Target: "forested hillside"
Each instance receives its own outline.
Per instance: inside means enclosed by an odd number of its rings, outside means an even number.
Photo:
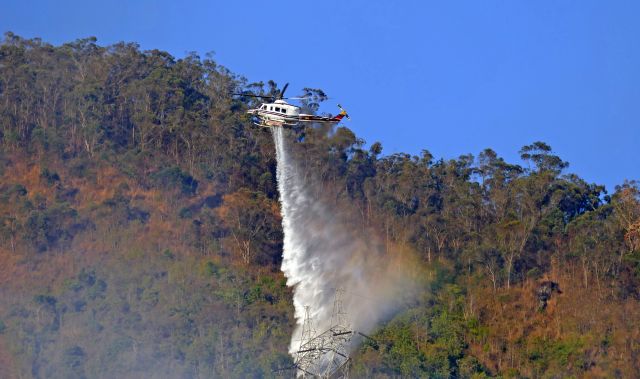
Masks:
[[[179,60],[160,50],[141,51],[133,42],[100,47],[92,37],[56,46],[6,33],[0,48],[0,378],[183,378],[292,376],[292,372],[278,370],[293,364],[287,352],[294,323],[291,293],[280,270],[283,238],[276,182],[275,154],[270,132],[254,127],[244,115],[254,100],[229,96],[233,92],[276,93],[276,83],[251,83],[208,58],[189,55]],[[314,127],[289,133],[300,163],[318,184],[316,191],[362,233],[373,233],[385,243],[387,253],[418,260],[424,274],[420,295],[372,333],[378,344],[368,343],[354,352],[353,377],[635,377],[640,367],[640,188],[631,180],[609,192],[568,172],[568,165],[541,141],[521,148],[522,162],[507,163],[490,149],[451,160],[436,159],[425,149],[421,155],[384,155],[381,143],[366,144],[347,128]],[[305,105],[314,111],[324,96],[321,90],[305,89],[312,97]]]

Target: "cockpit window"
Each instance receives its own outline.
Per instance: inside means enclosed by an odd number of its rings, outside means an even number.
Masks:
[[[280,108],[278,107],[276,107],[275,110],[276,112],[280,112]]]
[[[266,109],[266,105],[262,105],[261,109]]]
[[[282,113],[286,114],[287,113],[286,108],[281,108]]]

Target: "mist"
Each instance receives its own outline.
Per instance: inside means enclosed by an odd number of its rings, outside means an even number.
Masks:
[[[405,266],[391,254],[387,254],[383,243],[374,235],[366,235],[361,228],[357,228],[342,220],[339,212],[315,197],[307,179],[309,175],[301,170],[295,161],[292,146],[287,143],[286,131],[281,128],[272,128],[277,157],[277,178],[280,197],[284,238],[282,270],[287,278],[287,285],[294,288],[293,302],[295,309],[296,327],[291,338],[290,353],[294,353],[299,348],[306,305],[309,309],[314,328],[319,334],[330,327],[334,298],[337,287],[344,290],[343,302],[353,330],[367,333],[401,306],[401,300],[412,288],[411,280],[407,279]]]

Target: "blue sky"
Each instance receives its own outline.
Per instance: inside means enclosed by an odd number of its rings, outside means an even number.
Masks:
[[[252,81],[273,79],[281,85],[290,81],[289,96],[306,87],[322,88],[332,97],[322,110],[334,112],[337,101],[346,107],[353,119],[345,124],[368,142],[382,141],[385,155],[401,151],[417,155],[424,148],[446,159],[491,147],[510,162],[519,162],[518,149],[539,139],[546,142],[571,165],[568,169],[589,181],[604,184],[611,190],[625,179],[640,179],[640,21],[640,2],[572,0],[554,1],[485,0],[481,1],[272,1],[91,1],[61,0],[57,1],[19,1],[1,5],[0,30],[57,44],[93,35],[101,45],[124,41],[138,42],[143,49],[163,49],[180,58],[188,51],[215,52],[215,60]]]

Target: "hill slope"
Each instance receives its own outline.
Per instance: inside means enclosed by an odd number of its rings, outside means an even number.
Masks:
[[[275,83],[249,83],[208,59],[190,56],[178,60],[163,51],[141,51],[134,43],[100,47],[90,37],[57,47],[7,33],[0,49],[0,359],[2,377],[258,377],[285,374],[277,369],[292,365],[286,350],[294,323],[290,291],[280,270],[282,241],[273,145],[269,133],[256,129],[242,116],[250,103],[227,95],[235,90],[275,91]],[[379,346],[365,345],[355,354],[353,372],[357,376],[477,377],[498,375],[531,377],[556,376],[630,377],[640,369],[638,336],[640,255],[640,207],[638,185],[629,181],[608,197],[601,186],[586,183],[576,175],[561,175],[567,165],[545,143],[537,142],[521,149],[527,168],[501,160],[491,149],[451,161],[435,160],[430,154],[381,156],[382,146],[376,142],[369,149],[348,129],[309,128],[289,136],[296,140],[297,160],[316,179],[318,196],[333,204],[354,228],[381,236],[388,253],[417,261],[424,273],[421,294],[374,334]]]

